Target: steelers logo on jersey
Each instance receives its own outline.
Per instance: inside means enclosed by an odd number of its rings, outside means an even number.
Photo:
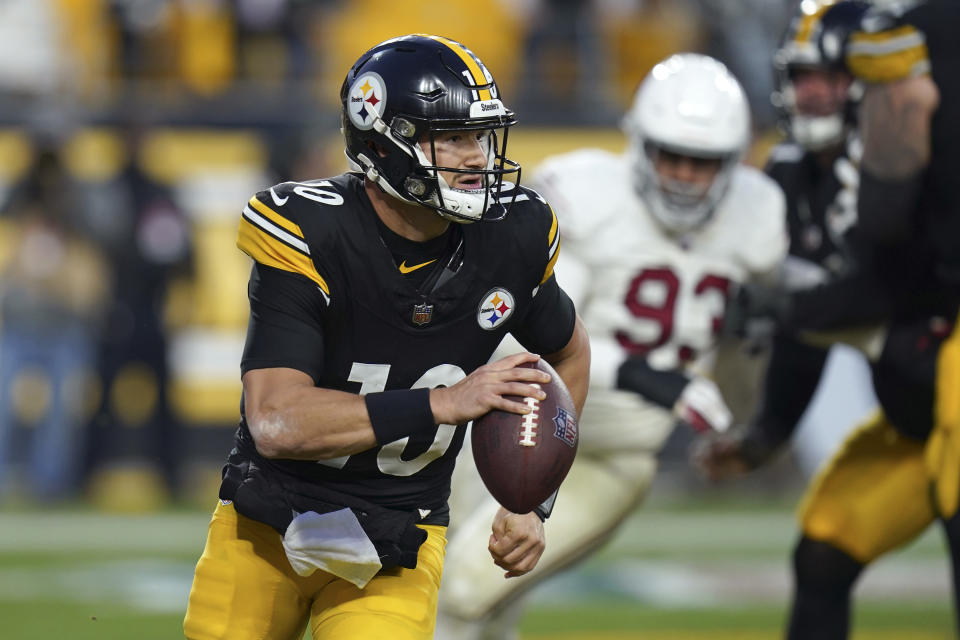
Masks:
[[[371,129],[375,120],[383,114],[386,104],[386,93],[385,84],[381,76],[374,72],[368,72],[359,76],[354,82],[350,89],[348,101],[348,115],[351,121],[358,129],[365,130]]]
[[[488,292],[479,305],[477,316],[477,320],[480,327],[486,330],[492,330],[498,327],[503,322],[513,313],[514,306],[514,298],[507,290],[498,287]]]

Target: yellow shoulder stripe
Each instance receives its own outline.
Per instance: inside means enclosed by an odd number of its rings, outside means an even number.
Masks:
[[[249,202],[251,207],[274,223],[297,236],[300,238],[305,238],[300,227],[271,208],[262,202],[254,195]]]
[[[558,236],[554,252],[547,264],[543,277],[540,282],[541,285],[545,283],[553,274],[555,265],[560,253],[559,249],[560,239]]]
[[[488,81],[480,66],[473,57],[463,46],[456,42],[445,37],[426,34],[421,34],[443,44],[452,50],[465,64],[472,75],[475,85],[486,85]],[[478,90],[478,96],[480,100],[490,100],[492,97],[489,89]]]
[[[326,295],[330,295],[329,287],[324,279],[318,272],[311,258],[307,255],[289,246],[252,223],[247,218],[241,218],[238,232],[237,245],[242,251],[261,264],[290,272],[302,274],[315,282]]]
[[[548,233],[548,262],[542,279],[540,283],[541,285],[547,281],[553,273],[554,267],[559,256],[560,238],[558,231],[558,220],[551,206],[550,208],[552,219],[550,229]]]
[[[847,55],[847,64],[854,75],[868,82],[876,83],[889,82],[930,72],[929,55],[923,34],[911,25],[904,25],[895,29],[876,33],[857,32],[852,35]]]
[[[547,242],[548,246],[552,246],[558,230],[558,220],[556,215],[551,206],[550,208],[552,219],[551,226],[548,235],[548,240]]]

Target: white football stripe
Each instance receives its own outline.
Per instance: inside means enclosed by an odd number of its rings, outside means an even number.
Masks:
[[[310,251],[308,245],[301,239],[289,233],[262,216],[248,206],[244,208],[243,215],[252,223],[256,225],[266,232],[296,248],[305,254],[310,256]]]
[[[876,41],[854,40],[849,46],[848,53],[851,55],[858,55],[879,56],[897,51],[909,49],[916,46],[925,44],[925,39],[920,32],[915,32],[877,42]]]
[[[550,247],[548,253],[548,259],[552,259],[558,248],[560,240],[560,234],[558,231],[555,235],[553,242]]]

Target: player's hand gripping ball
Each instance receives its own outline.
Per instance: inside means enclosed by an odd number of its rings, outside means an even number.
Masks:
[[[521,366],[537,367],[551,376],[551,381],[542,387],[547,397],[543,399],[510,397],[528,405],[532,410],[524,415],[495,410],[475,420],[472,429],[472,444],[474,460],[480,476],[493,497],[504,507],[515,513],[528,513],[547,499],[557,490],[572,465],[579,441],[578,419],[571,396],[561,378],[547,362],[541,359]]]

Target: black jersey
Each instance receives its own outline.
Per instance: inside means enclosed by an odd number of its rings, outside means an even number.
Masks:
[[[778,183],[786,195],[788,229],[790,238],[789,255],[786,265],[788,284],[792,287],[804,286],[803,279],[808,278],[806,286],[849,274],[853,268],[849,237],[856,223],[856,193],[858,181],[856,164],[851,158],[859,155],[859,141],[851,136],[842,152],[823,163],[821,154],[806,150],[794,143],[784,143],[772,149],[765,172]],[[777,448],[791,436],[818,386],[827,357],[827,349],[806,344],[796,336],[781,334],[775,337],[757,413],[752,422],[752,437],[761,438],[765,448]]]
[[[912,236],[894,251],[886,249],[876,262],[880,266],[892,264],[901,278],[887,277],[893,296],[892,320],[883,353],[875,368],[874,384],[880,401],[889,418],[901,431],[922,439],[929,433],[933,421],[934,385],[938,348],[949,331],[949,322],[955,317],[960,295],[960,195],[956,178],[960,173],[960,72],[960,40],[956,33],[960,20],[960,4],[954,0],[930,0],[926,2],[905,2],[886,10],[872,10],[864,16],[861,31],[852,34],[846,62],[855,75],[866,82],[885,83],[929,73],[939,92],[940,101],[931,121],[931,159],[926,168],[912,226]]]
[[[785,194],[787,206],[787,222],[790,239],[789,254],[796,259],[817,265],[832,277],[850,270],[850,256],[847,237],[856,223],[856,193],[858,181],[856,163],[849,157],[859,155],[859,142],[852,137],[843,151],[826,164],[821,163],[818,153],[807,151],[795,143],[785,143],[773,148],[767,163],[766,173],[777,182]]]
[[[547,354],[563,348],[573,333],[573,306],[552,277],[559,246],[558,221],[537,193],[521,187],[510,214],[501,222],[454,226],[448,253],[421,269],[432,271],[426,278],[406,278],[383,240],[361,176],[347,173],[327,180],[281,184],[253,196],[243,213],[237,245],[256,261],[250,285],[251,319],[241,370],[269,367],[292,367],[310,374],[318,386],[362,394],[381,391],[453,385],[487,361],[507,331],[513,333],[529,350]],[[439,517],[423,521],[444,524],[451,472],[465,433],[464,425],[440,425],[422,442],[407,437],[351,456],[324,461],[265,460],[257,454],[243,419],[231,465],[253,459],[260,471],[281,478],[285,486],[317,485],[391,509],[431,512]]]

